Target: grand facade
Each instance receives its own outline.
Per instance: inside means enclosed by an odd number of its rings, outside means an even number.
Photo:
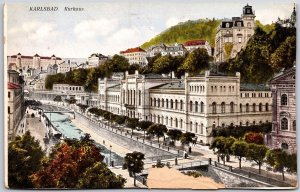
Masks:
[[[232,19],[224,19],[221,23],[217,30],[215,41],[215,62],[222,62],[230,58],[235,57],[238,52],[245,46],[252,35],[254,35],[255,27],[255,13],[252,9],[252,6],[246,5],[243,9],[243,14],[239,17],[232,17]]]
[[[286,70],[282,71],[272,79],[270,83],[272,91],[273,99],[273,111],[272,124],[271,143],[268,144],[273,148],[281,148],[290,152],[294,153],[297,151],[296,138],[296,95],[295,91],[296,73],[296,67],[294,66],[293,68]]]
[[[203,74],[191,77],[187,72],[182,80],[170,77],[166,75],[150,74],[140,75],[136,70],[135,74],[126,74],[118,79],[99,79],[99,96],[100,102],[96,103],[100,108],[120,115],[124,115],[154,122],[166,125],[168,129],[179,129],[185,132],[192,132],[196,134],[200,142],[206,144],[211,142],[211,130],[218,127],[225,127],[231,125],[243,125],[258,124],[272,121],[272,95],[270,89],[263,85],[240,84],[240,72],[233,76],[212,73],[211,71],[207,71]]]

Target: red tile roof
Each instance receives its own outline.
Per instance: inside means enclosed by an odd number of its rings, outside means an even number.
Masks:
[[[135,47],[137,48],[130,48],[125,51],[122,51],[120,52],[121,54],[126,53],[140,52],[147,52],[139,47]]]
[[[8,89],[19,89],[22,87],[19,85],[14,83],[8,82],[7,86],[8,84]]]
[[[184,43],[184,46],[190,46],[201,45],[205,45],[206,41],[207,40],[190,40],[192,41],[188,41]]]

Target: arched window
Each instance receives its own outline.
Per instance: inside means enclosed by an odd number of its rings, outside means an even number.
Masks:
[[[167,116],[165,117],[166,119],[166,125],[170,124],[169,123],[169,120]]]
[[[174,105],[172,98],[170,101],[171,103],[170,108],[173,109]]]
[[[178,107],[178,102],[179,101],[175,100],[175,108],[177,111]]]
[[[247,24],[247,27],[251,27],[251,23],[249,21]]]
[[[184,101],[180,100],[180,110],[183,110],[183,102]]]
[[[164,107],[164,99],[162,99],[162,107]]]
[[[169,108],[169,103],[167,98],[166,101],[166,108]]]
[[[170,122],[170,126],[173,126],[173,118],[171,116]]]
[[[199,132],[198,131],[198,123],[195,123],[195,133]]]
[[[156,98],[154,98],[154,107],[156,107]]]
[[[259,103],[259,112],[263,111],[262,110],[262,103]]]
[[[253,121],[253,125],[257,124],[255,123],[257,122]]]
[[[288,122],[287,118],[282,118],[281,121],[281,130],[288,130]]]
[[[282,94],[281,97],[281,105],[287,105],[287,95],[286,94]]]
[[[158,114],[157,118],[158,116],[158,123],[160,123],[160,116]]]
[[[141,90],[139,90],[139,105],[141,105]],[[118,99],[119,101],[119,98]]]
[[[180,129],[182,129],[183,120],[181,118],[180,121]]]
[[[217,113],[216,108],[216,103],[214,101],[212,104],[212,113],[215,114]]]
[[[240,112],[244,112],[242,110],[242,104],[240,104]]]
[[[247,102],[246,107],[246,112],[249,112],[249,104]]]
[[[190,130],[192,133],[192,121],[190,121]]]
[[[282,150],[288,150],[288,144],[286,143],[282,143],[281,146]]]
[[[201,102],[200,107],[200,112],[203,113],[204,111],[204,104],[205,103]]]
[[[200,134],[203,134],[203,123],[201,123],[200,130]]]
[[[195,105],[195,112],[198,112],[198,102],[196,100]]]
[[[153,100],[154,99],[150,98],[150,106],[153,106]]]
[[[175,126],[177,129],[178,125],[178,121],[176,117],[175,122]]]
[[[249,122],[247,120],[246,125],[247,126],[249,126]]]
[[[253,103],[253,112],[256,112],[256,105],[257,104]]]
[[[221,105],[221,113],[225,113],[225,102],[222,102]]]
[[[293,123],[293,131],[296,131],[296,120],[294,120]]]
[[[225,128],[225,123],[222,123],[222,128]]]
[[[270,104],[266,103],[265,108],[266,111],[269,111],[269,105]]]
[[[160,107],[160,99],[157,100],[158,107]]]
[[[234,113],[234,103],[232,101],[230,104],[230,112],[233,113]]]
[[[193,109],[193,103],[194,102],[190,101],[190,110],[192,113]]]
[[[162,116],[161,119],[161,124],[164,124],[164,116]]]

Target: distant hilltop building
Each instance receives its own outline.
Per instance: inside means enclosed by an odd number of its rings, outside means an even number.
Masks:
[[[104,64],[106,60],[107,61],[108,60],[108,56],[106,56],[100,53],[95,53],[91,55],[88,59],[88,64],[89,68],[95,67],[99,67],[97,66]]]
[[[37,54],[36,54],[33,56],[27,56],[23,55],[20,53],[19,53],[16,55],[8,56],[7,60],[8,64],[8,68],[15,68],[19,70],[20,72],[25,71],[31,68],[31,69],[35,69],[35,73],[39,73],[40,71],[45,70],[47,69],[49,65],[53,65],[58,64],[62,62],[62,59],[53,55],[51,57],[45,56],[40,56]]]
[[[250,38],[254,33],[255,29],[255,13],[252,8],[252,6],[247,5],[243,9],[243,14],[239,17],[232,17],[232,19],[224,19],[221,23],[217,30],[215,41],[215,58],[216,62],[223,62],[230,58],[235,57],[240,50],[245,47],[247,43]]]
[[[290,17],[291,18],[284,19],[280,19],[278,16],[278,21],[277,19],[276,23],[281,25],[283,27],[296,27],[296,14],[295,3],[294,5],[293,11],[292,13]]]
[[[192,41],[188,41],[184,43],[185,48],[190,52],[194,51],[195,49],[202,48],[206,49],[209,56],[212,56],[212,50],[211,46],[208,41],[204,40],[190,40]]]
[[[169,45],[169,46],[162,43],[162,44],[152,46],[147,49],[147,56],[149,57],[153,57],[158,54],[160,53],[163,56],[167,55],[176,56],[182,56],[189,52],[191,52],[198,48],[205,48],[210,56],[212,55],[212,49],[208,41],[204,40],[198,40],[200,39],[197,40],[191,40],[186,42],[182,44],[175,43],[174,45]]]
[[[128,59],[130,65],[135,64],[142,65],[142,66],[147,64],[148,63],[146,57],[146,51],[139,47],[135,47],[137,48],[130,48],[124,51],[122,51],[119,53],[127,59]]]

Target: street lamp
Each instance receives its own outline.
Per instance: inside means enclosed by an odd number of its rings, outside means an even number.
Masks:
[[[111,166],[111,152],[112,146],[110,144],[110,162],[109,160],[110,164]]]

